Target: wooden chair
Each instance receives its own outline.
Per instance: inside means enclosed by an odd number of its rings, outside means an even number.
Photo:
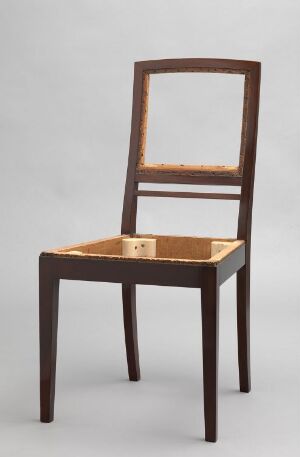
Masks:
[[[249,325],[251,221],[259,102],[260,62],[232,60],[192,58],[135,62],[134,73],[133,104],[129,157],[122,220],[121,235],[110,238],[42,252],[39,265],[40,279],[40,418],[42,422],[52,422],[54,415],[55,377],[56,365],[59,279],[122,283],[124,322],[129,379],[136,382],[140,379],[135,296],[136,284],[188,287],[201,289],[202,317],[205,439],[213,442],[217,440],[218,335],[219,317],[219,288],[232,274],[237,273],[237,319],[240,392],[250,392]],[[240,158],[238,166],[188,166],[165,164],[148,164],[144,161],[149,80],[152,73],[198,72],[240,74],[245,76]],[[136,232],[137,198],[142,196],[240,200],[237,235],[237,239],[217,239],[217,241],[228,243],[226,248],[211,257],[211,245],[216,239],[210,238],[142,235],[157,238],[157,254],[155,258],[140,257],[136,258],[122,256],[121,243],[123,237],[141,237]],[[241,193],[206,193],[139,190],[139,183],[172,183],[206,185],[241,186]]]

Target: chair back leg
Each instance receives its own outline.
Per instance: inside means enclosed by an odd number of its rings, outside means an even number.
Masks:
[[[132,381],[136,381],[140,380],[139,354],[138,345],[137,327],[136,304],[136,286],[128,284],[122,284],[123,312],[125,339],[127,359],[129,379]]]
[[[248,393],[251,389],[250,362],[250,262],[248,261],[237,273],[237,320],[238,342],[238,351],[239,373],[240,391]]]

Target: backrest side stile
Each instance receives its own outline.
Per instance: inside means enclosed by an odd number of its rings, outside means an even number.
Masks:
[[[258,125],[259,105],[260,83],[260,63],[257,62],[253,69],[251,71],[249,79],[248,98],[247,128],[245,134],[246,134],[245,147],[245,155],[240,205],[239,210],[238,226],[237,237],[248,242],[250,248],[251,234],[252,210],[255,171],[256,153],[257,135]]]
[[[140,125],[142,117],[143,95],[143,72],[140,66],[135,62],[134,71],[133,98],[132,109],[131,131],[128,162],[128,164],[124,197],[122,218],[121,233],[124,234],[134,233],[136,230],[137,196],[135,194],[138,188],[138,184],[135,180],[136,166],[140,142]]]
[[[121,232],[125,234],[131,234],[136,232],[137,196],[200,198],[240,199],[237,237],[247,241],[250,247],[253,192],[259,100],[260,72],[260,62],[223,59],[193,59],[171,59],[136,62],[134,69],[133,102],[129,155],[124,199]],[[160,164],[145,164],[145,151],[147,128],[147,118],[150,74],[159,73],[176,73],[178,72],[195,72],[241,74],[245,76],[243,113],[241,135],[240,157],[238,166],[223,166]],[[241,194],[215,194],[148,191],[138,191],[139,182],[160,183],[169,183],[207,185],[241,186]]]

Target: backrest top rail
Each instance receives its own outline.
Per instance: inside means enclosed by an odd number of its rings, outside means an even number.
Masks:
[[[250,71],[258,66],[260,62],[229,59],[194,58],[185,58],[181,59],[166,59],[143,61],[139,61],[135,62],[135,66],[141,68],[144,72],[154,73],[160,70],[167,70],[168,72],[197,71],[211,71],[220,72],[228,70],[228,72],[244,74],[245,72]]]

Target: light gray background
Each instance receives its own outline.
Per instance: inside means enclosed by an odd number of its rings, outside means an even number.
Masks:
[[[295,0],[202,1],[0,0],[1,67],[0,78],[1,165],[0,170],[1,308],[0,331],[0,457],[120,456],[270,456],[295,455],[299,446],[299,357],[298,259],[296,252],[299,239],[299,136],[295,134],[299,121],[299,2]],[[138,287],[138,317],[142,382],[128,383],[122,324],[120,285],[62,282],[60,303],[56,415],[55,423],[47,425],[38,423],[38,253],[44,249],[119,233],[129,140],[134,60],[176,57],[216,57],[261,60],[263,65],[258,151],[253,220],[252,307],[252,393],[248,395],[238,393],[234,278],[221,288],[219,442],[214,445],[204,442],[202,384],[200,295],[197,290],[148,287]],[[235,202],[163,201],[145,199],[140,206],[138,225],[140,231],[165,233],[234,235]],[[184,143],[194,163],[202,160],[187,134]],[[172,110],[171,115],[181,115],[178,125],[186,120],[181,110]],[[222,126],[215,134],[227,133]]]

